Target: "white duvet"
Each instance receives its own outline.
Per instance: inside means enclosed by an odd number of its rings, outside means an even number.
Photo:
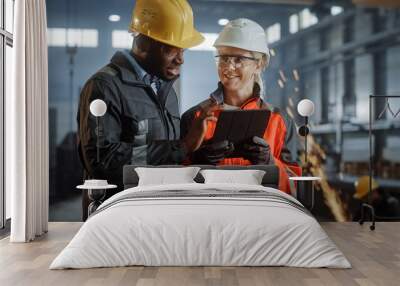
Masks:
[[[258,198],[212,197],[153,198],[134,200],[125,200],[112,204],[120,198],[136,192],[179,190],[201,191],[205,192],[209,189],[220,191],[261,190],[299,204],[295,199],[277,190],[260,186],[231,184],[180,184],[171,185],[131,188],[115,195],[100,206],[98,213],[89,218],[72,240],[51,264],[50,269],[108,267],[133,265],[160,266],[278,266],[351,268],[348,261],[312,216],[291,205],[277,201]]]

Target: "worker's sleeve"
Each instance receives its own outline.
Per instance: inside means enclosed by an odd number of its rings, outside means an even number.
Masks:
[[[193,109],[190,109],[183,114],[181,118],[180,125],[180,138],[183,139],[188,134],[189,130],[190,129],[195,116],[195,113]],[[184,159],[182,163],[185,165],[189,165],[193,163],[194,163],[193,157],[193,153],[186,153]]]
[[[284,142],[279,155],[275,159],[275,164],[278,166],[280,175],[279,185],[279,189],[289,194],[295,195],[295,185],[293,181],[289,181],[289,177],[296,176],[301,176],[302,170],[299,165],[298,152],[298,137],[295,126],[293,120],[287,117],[283,116],[285,125],[286,132]]]
[[[182,140],[188,133],[195,115],[195,112],[191,111],[193,110],[188,110],[182,115],[180,125],[180,136]]]
[[[151,165],[174,164],[182,164],[186,157],[187,151],[181,140],[157,140],[151,142],[148,144],[147,163]]]
[[[132,142],[128,141],[121,141],[121,105],[115,89],[106,82],[96,79],[91,79],[85,85],[81,93],[78,115],[79,133],[79,145],[80,156],[87,172],[93,177],[110,179],[119,173],[122,167],[130,161],[132,152]],[[90,113],[90,103],[96,99],[101,99],[107,104],[107,112],[101,117],[99,117],[99,138],[100,160],[97,162],[97,148],[96,117]]]
[[[187,157],[187,152],[186,148],[183,143],[182,139],[183,137],[181,132],[179,140],[156,140],[148,143],[147,158],[147,163],[151,165],[172,164],[184,164]],[[179,123],[182,127],[182,118]]]

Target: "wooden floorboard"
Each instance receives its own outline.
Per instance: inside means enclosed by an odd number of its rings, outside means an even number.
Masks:
[[[370,231],[368,225],[360,226],[356,223],[321,223],[326,232],[342,251],[352,264],[353,269],[315,269],[280,267],[131,267],[109,268],[77,270],[48,270],[49,265],[55,257],[66,245],[81,226],[81,223],[62,223],[58,222],[49,224],[49,233],[30,243],[10,243],[8,238],[0,239],[0,286],[7,286],[28,285],[32,286],[41,285],[65,285],[69,286],[78,285],[125,285],[148,286],[178,286],[182,285],[205,286],[225,285],[230,286],[255,286],[276,285],[317,286],[322,285],[371,286],[400,286],[400,222],[386,222],[378,223],[375,231]]]

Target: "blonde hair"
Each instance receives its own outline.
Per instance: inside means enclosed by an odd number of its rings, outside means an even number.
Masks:
[[[258,52],[252,52],[254,58],[256,58],[261,66],[261,70],[260,73],[256,74],[255,77],[255,83],[257,83],[259,85],[260,89],[260,96],[263,97],[264,97],[265,93],[264,95],[265,89],[262,74],[263,72],[267,67],[269,63],[269,56],[266,55],[266,54]]]

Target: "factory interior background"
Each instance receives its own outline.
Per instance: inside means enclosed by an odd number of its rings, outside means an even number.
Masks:
[[[285,111],[301,126],[303,118],[297,114],[296,104],[305,97],[315,102],[315,113],[310,119],[311,130],[309,151],[310,173],[324,178],[317,187],[315,208],[313,212],[319,220],[334,221],[353,221],[360,217],[360,202],[367,200],[368,194],[357,194],[355,184],[364,176],[368,175],[370,138],[372,143],[374,177],[376,185],[370,197],[381,220],[399,220],[400,210],[400,98],[377,98],[372,100],[372,123],[369,131],[369,117],[370,95],[400,95],[400,9],[390,5],[397,1],[349,1],[343,0],[321,1],[235,0],[227,1],[188,0],[193,8],[195,25],[206,37],[205,44],[185,51],[185,61],[180,78],[175,87],[180,99],[181,113],[208,97],[216,87],[218,80],[212,43],[228,20],[244,17],[256,21],[265,28],[272,57],[270,65],[264,74],[266,101]],[[82,171],[76,147],[77,113],[79,94],[85,82],[93,73],[106,64],[117,50],[131,48],[132,36],[127,32],[134,0],[107,1],[91,0],[47,0],[49,73],[50,203],[50,221],[81,221],[81,193],[75,187],[82,182]],[[6,217],[10,216],[8,207],[10,196],[6,196]],[[12,49],[12,41],[3,43],[7,51]],[[6,67],[13,65],[6,56]],[[11,10],[13,1],[8,0],[8,6]],[[371,6],[365,6],[363,2],[372,2]],[[12,27],[8,25],[8,32],[12,35]],[[7,69],[3,81],[7,82]]]

